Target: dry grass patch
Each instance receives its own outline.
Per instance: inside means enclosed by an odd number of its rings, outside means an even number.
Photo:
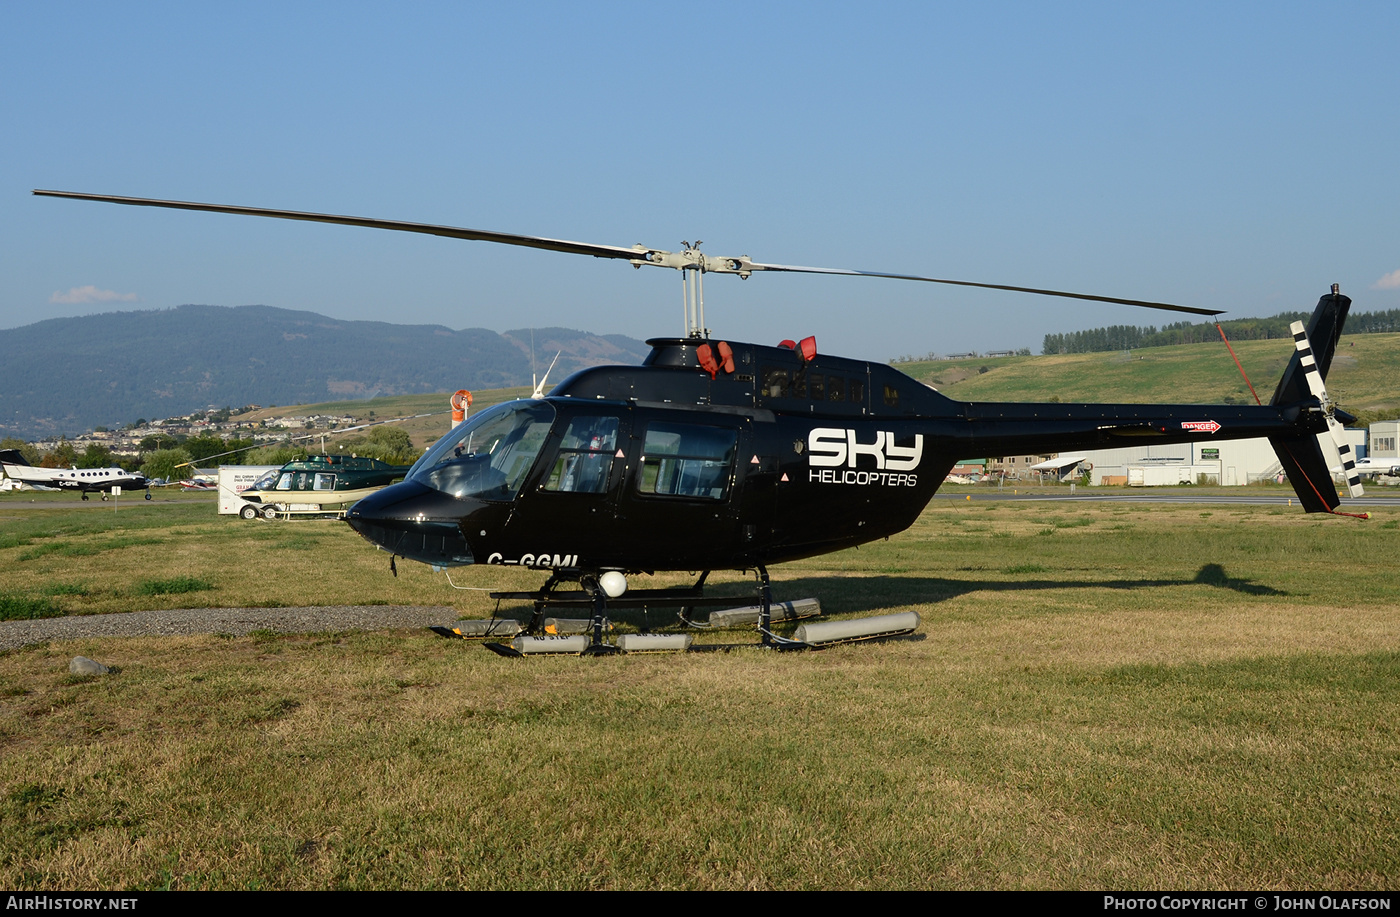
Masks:
[[[1400,765],[1400,531],[1380,525],[1235,507],[1202,520],[1199,508],[976,504],[934,505],[907,536],[774,570],[780,598],[816,595],[837,615],[917,609],[925,622],[916,638],[793,656],[748,649],[686,656],[510,660],[420,632],[72,641],[0,655],[0,884],[21,888],[899,888],[1395,888],[1400,871],[1396,826]],[[147,573],[103,558],[159,548],[180,573],[214,583],[199,601],[324,604],[343,596],[443,605],[480,618],[495,608],[482,592],[456,592],[415,564],[390,577],[385,559],[343,528],[252,525],[188,519],[166,543],[104,551],[53,601],[116,608]],[[483,568],[455,576],[460,584],[519,589],[539,584],[538,574]],[[65,668],[76,653],[118,666],[116,676],[73,680]],[[750,580],[726,575],[736,593]]]

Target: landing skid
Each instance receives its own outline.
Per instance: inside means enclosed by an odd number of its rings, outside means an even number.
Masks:
[[[611,642],[604,637],[610,630],[609,609],[642,608],[676,608],[678,621],[689,628],[700,627],[686,616],[693,608],[733,606],[734,596],[704,596],[702,590],[710,571],[705,571],[691,587],[629,590],[621,596],[607,596],[596,574],[554,571],[540,590],[521,592],[491,592],[491,599],[532,602],[534,609],[529,622],[511,644],[490,641],[482,645],[499,656],[511,658],[540,654],[565,654],[599,656],[638,652],[691,652],[728,650],[730,645],[691,645],[689,636],[652,634],[645,626],[641,634],[623,636]],[[919,617],[914,612],[800,627],[796,639],[776,635],[772,629],[774,604],[769,574],[763,565],[755,567],[754,598],[761,647],[782,652],[823,648],[833,644],[908,635],[918,627]],[[495,618],[483,627],[432,627],[441,636],[463,638],[503,634],[505,622]],[[546,614],[550,609],[590,611],[588,619],[574,619],[572,628],[546,626]],[[791,611],[795,604],[817,605],[813,599],[788,604],[779,611]],[[560,590],[559,585],[576,581],[579,589]]]
[[[502,657],[513,658],[521,658],[525,655],[507,644],[493,643],[485,643],[484,647]]]
[[[609,629],[608,609],[676,609],[678,620],[689,628],[695,626],[686,615],[696,608],[732,606],[736,599],[731,596],[705,596],[702,589],[711,571],[704,571],[692,587],[629,590],[621,596],[609,597],[593,574],[570,575],[555,570],[540,590],[527,592],[492,592],[489,597],[499,600],[530,601],[535,608],[520,640],[528,652],[504,643],[485,643],[486,648],[499,655],[513,658],[539,651],[568,652],[573,648],[560,639],[557,647],[540,645],[540,641],[559,638],[545,637],[545,615],[550,609],[591,611],[586,645],[576,652],[585,656],[613,655],[624,651],[615,643],[606,641],[604,635]],[[781,637],[772,632],[772,603],[771,584],[765,566],[756,569],[755,603],[760,609],[758,628],[762,636],[761,646],[783,650],[814,648],[807,644]],[[560,590],[559,585],[576,580],[581,588],[574,590]],[[715,647],[692,647],[687,643],[683,651],[698,651]],[[433,628],[446,636],[445,628]]]
[[[489,595],[496,600],[521,600],[533,602],[534,610],[525,632],[528,637],[540,638],[545,630],[545,615],[551,609],[589,609],[588,643],[579,654],[589,656],[612,655],[623,651],[616,644],[605,641],[604,635],[609,629],[608,609],[630,609],[676,608],[679,621],[689,624],[685,616],[693,608],[733,605],[734,597],[703,596],[703,587],[711,571],[704,571],[693,586],[681,588],[629,590],[621,596],[609,597],[593,574],[569,575],[561,571],[554,571],[541,590],[533,592],[494,592]],[[501,655],[522,655],[514,646],[486,644],[487,648]],[[558,590],[559,584],[576,580],[581,588],[575,590]]]

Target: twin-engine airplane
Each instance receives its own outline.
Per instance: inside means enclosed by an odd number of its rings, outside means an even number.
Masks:
[[[704,324],[701,279],[705,273],[795,272],[868,276],[1018,291],[1211,315],[1219,311],[1135,300],[898,274],[779,265],[705,255],[687,243],[682,252],[608,246],[458,228],[334,215],[38,190],[41,195],[364,226],[518,245],[680,269],[684,280],[687,337],[652,339],[652,352],[640,367],[597,367],[574,373],[545,397],[502,404],[482,412],[438,441],[412,468],[405,479],[354,504],[346,521],[369,541],[389,553],[439,567],[495,563],[548,570],[551,576],[541,592],[499,595],[536,601],[535,628],[546,605],[592,607],[591,653],[614,649],[601,638],[605,606],[689,607],[716,602],[699,594],[710,569],[755,570],[765,645],[792,645],[769,631],[769,565],[847,548],[899,533],[914,522],[959,459],[971,456],[1042,453],[1140,444],[1268,437],[1307,512],[1333,512],[1340,502],[1317,436],[1330,433],[1345,446],[1338,423],[1354,420],[1329,402],[1323,384],[1351,301],[1335,290],[1321,298],[1268,405],[958,403],[887,365],[819,353],[814,338],[768,346],[713,339]],[[707,570],[690,590],[626,590],[628,574]],[[560,582],[579,582],[583,592],[555,592]]]
[[[0,462],[6,475],[15,481],[34,487],[42,488],[79,491],[83,500],[89,500],[89,493],[104,493],[103,499],[117,487],[127,490],[147,488],[146,499],[152,499],[149,490],[150,482],[143,476],[118,467],[90,469],[66,468],[42,468],[31,465],[18,450],[2,450],[0,454]]]

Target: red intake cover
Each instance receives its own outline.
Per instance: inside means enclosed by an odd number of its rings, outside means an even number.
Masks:
[[[732,347],[722,340],[717,347],[720,362],[726,373],[733,373],[735,369]]]
[[[696,355],[701,367],[710,374],[713,381],[719,369],[719,365],[714,356],[712,349],[709,344],[703,344],[696,348]]]

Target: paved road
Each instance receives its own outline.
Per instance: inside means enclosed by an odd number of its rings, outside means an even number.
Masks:
[[[78,509],[89,509],[120,513],[125,508],[140,506],[165,505],[187,505],[197,502],[189,499],[155,498],[150,501],[144,500],[142,496],[130,496],[125,494],[118,498],[115,504],[111,499],[104,501],[96,497],[84,502],[75,494],[68,499],[41,499],[27,498],[22,495],[6,495],[0,499],[0,513],[6,510],[61,509],[67,510]],[[213,512],[216,505],[212,500],[207,502]]]
[[[1242,493],[1197,492],[1189,488],[1156,488],[1127,492],[1123,491],[1099,492],[1079,490],[1072,496],[1067,488],[1054,491],[1044,490],[1016,493],[1014,489],[979,488],[973,489],[942,489],[933,499],[982,501],[989,500],[1087,502],[1276,505],[1298,505],[1297,498],[1286,491],[1279,493],[1263,493],[1254,488],[1238,488]],[[190,500],[158,499],[148,502],[138,498],[129,502],[124,496],[119,507],[93,499],[85,503],[76,498],[63,501],[47,500],[32,502],[22,498],[10,497],[0,500],[0,511],[24,509],[90,509],[120,512],[120,506],[189,504]],[[1344,511],[1351,507],[1400,507],[1400,487],[1388,488],[1374,486],[1363,498],[1344,498],[1340,509]]]
[[[1247,494],[1193,493],[1174,490],[1166,493],[1153,492],[1131,493],[1118,492],[1102,494],[1082,492],[1071,495],[1067,490],[1062,493],[1035,492],[1018,494],[1009,490],[1000,493],[993,490],[984,492],[972,491],[940,491],[934,498],[955,501],[967,501],[970,496],[972,502],[992,500],[1057,502],[1064,503],[1101,503],[1105,502],[1179,504],[1223,504],[1299,506],[1297,497],[1289,494],[1271,494],[1251,493]],[[1353,508],[1376,507],[1400,507],[1400,494],[1375,496],[1367,495],[1360,498],[1345,498],[1338,510],[1349,511]]]

